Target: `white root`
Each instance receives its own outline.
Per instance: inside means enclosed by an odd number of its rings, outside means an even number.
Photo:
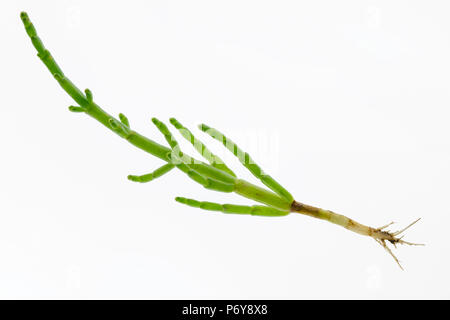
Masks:
[[[398,259],[392,251],[387,245],[386,241],[390,242],[395,248],[397,248],[396,244],[402,244],[418,246],[424,246],[424,244],[414,243],[402,240],[403,236],[397,238],[397,236],[402,233],[408,229],[420,220],[420,218],[410,224],[406,227],[398,231],[394,232],[386,231],[381,231],[394,223],[392,222],[384,226],[374,230],[373,234],[371,235],[377,243],[378,243],[390,254],[401,269],[404,270]]]

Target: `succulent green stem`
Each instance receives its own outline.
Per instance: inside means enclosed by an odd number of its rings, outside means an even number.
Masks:
[[[71,111],[84,112],[98,121],[108,128],[116,133],[123,138],[127,139],[130,143],[143,150],[163,160],[167,161],[167,155],[172,150],[131,130],[121,122],[100,108],[93,100],[92,93],[87,88],[84,95],[66,76],[58,65],[49,51],[44,46],[28,16],[25,12],[21,12],[21,18],[26,31],[38,53],[38,56],[63,89],[80,105],[77,107],[72,106]]]
[[[245,152],[238,147],[232,140],[228,138],[219,131],[204,124],[199,125],[200,130],[205,132],[215,139],[221,142],[229,151],[233,153],[248,170],[265,185],[282,197],[289,201],[291,204],[294,199],[292,195],[283,187],[270,176],[264,173],[264,172],[254,161],[247,152]]]
[[[175,118],[171,118],[170,121],[173,126],[178,129],[181,135],[192,144],[199,154],[203,156],[207,160],[209,161],[212,166],[224,171],[233,176],[236,177],[235,173],[225,164],[221,158],[214,154],[199,140],[195,137],[189,129],[185,127],[178,121]]]
[[[189,206],[199,208],[206,210],[223,212],[223,213],[246,214],[261,216],[280,217],[289,214],[289,211],[285,211],[276,209],[271,207],[263,206],[259,205],[249,206],[230,204],[220,204],[212,202],[198,201],[197,200],[180,197],[175,198],[176,201]]]
[[[131,181],[138,182],[142,183],[149,182],[163,175],[168,172],[175,167],[172,163],[167,163],[154,171],[148,174],[138,176],[134,175],[129,175],[128,178]]]

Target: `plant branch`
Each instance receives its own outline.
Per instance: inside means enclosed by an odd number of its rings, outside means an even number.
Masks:
[[[395,232],[384,231],[392,223],[379,228],[372,228],[359,223],[345,216],[295,201],[290,193],[270,176],[266,174],[252,159],[248,153],[243,151],[233,142],[217,130],[203,124],[199,128],[221,143],[238,158],[243,165],[270,190],[264,189],[242,179],[238,179],[233,171],[227,167],[219,157],[211,153],[202,142],[196,139],[191,132],[175,119],[171,117],[170,121],[180,132],[210,164],[205,163],[181,152],[179,145],[170,131],[164,123],[153,117],[152,121],[165,138],[170,148],[164,146],[132,130],[128,118],[124,115],[119,113],[119,119],[114,118],[95,103],[92,92],[88,89],[83,92],[67,78],[50,53],[45,47],[26,13],[22,11],[21,18],[27,33],[41,60],[63,89],[79,105],[69,107],[70,112],[85,113],[98,121],[106,127],[138,148],[163,160],[168,163],[153,172],[145,175],[139,176],[130,175],[127,179],[138,182],[148,182],[163,175],[176,167],[190,178],[207,189],[223,192],[234,192],[239,195],[267,205],[246,206],[199,201],[187,198],[177,197],[176,201],[191,206],[203,209],[228,213],[247,214],[263,216],[283,216],[293,212],[299,213],[334,223],[359,234],[371,237],[384,247],[401,268],[400,263],[386,243],[398,244],[419,245],[402,240],[399,235],[418,221],[412,223],[402,230]]]

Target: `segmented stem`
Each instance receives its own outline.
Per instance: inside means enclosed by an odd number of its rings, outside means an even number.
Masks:
[[[255,163],[248,153],[242,150],[230,139],[217,130],[208,126],[204,124],[199,125],[199,127],[203,132],[205,132],[215,139],[221,142],[228,150],[232,152],[249,171],[265,185],[272,190],[278,194],[282,197],[291,202],[294,200],[293,196],[283,187],[270,176],[264,173],[262,169]]]
[[[128,178],[131,181],[143,183],[149,182],[163,175],[168,172],[176,166],[172,165],[174,164],[168,163],[148,174],[138,176],[136,175],[129,175]]]
[[[199,201],[191,199],[180,197],[175,198],[176,201],[189,206],[199,208],[206,210],[224,212],[224,213],[245,214],[260,216],[280,217],[289,214],[289,211],[284,211],[276,209],[271,207],[263,206],[259,205],[249,206],[230,204],[220,204],[212,202]]]
[[[38,53],[38,56],[66,93],[68,93],[80,106],[72,106],[68,109],[75,112],[84,112],[98,121],[137,147],[157,157],[167,161],[167,153],[171,151],[170,149],[129,129],[122,123],[106,112],[93,102],[92,93],[87,89],[84,94],[67,78],[50,53],[45,47],[41,40],[38,36],[34,26],[25,12],[20,15],[26,31]]]
[[[224,182],[214,179],[205,176],[201,174],[196,170],[192,168],[192,164],[195,164],[195,159],[183,154],[180,149],[178,143],[170,131],[164,123],[160,121],[156,118],[153,118],[152,121],[159,130],[162,133],[166,140],[172,148],[172,152],[167,155],[170,160],[170,163],[174,164],[178,168],[189,176],[193,180],[208,189],[224,192],[234,192],[234,183],[230,183]],[[211,171],[213,168],[211,166]]]
[[[279,209],[289,211],[292,203],[284,198],[273,192],[252,184],[242,179],[238,179],[235,184],[235,192],[240,195],[245,197],[265,204]]]
[[[175,151],[180,152],[180,156],[181,158],[182,154],[177,141],[172,134],[168,128],[164,123],[160,121],[156,118],[152,118],[153,123],[163,135],[166,140],[171,148],[171,149]]]
[[[37,34],[35,29],[28,16],[25,12],[21,12],[21,17],[27,33],[37,51],[39,57],[62,87],[80,106],[70,106],[69,111],[85,113],[92,117],[117,134],[135,146],[163,160],[175,165],[182,171],[189,175],[191,178],[207,188],[218,191],[229,192],[234,191],[244,196],[257,201],[268,204],[274,203],[280,207],[280,203],[283,203],[282,207],[287,206],[283,199],[271,196],[268,192],[269,199],[266,198],[266,194],[258,191],[260,188],[248,183],[242,183],[243,180],[238,180],[230,174],[210,165],[205,164],[186,155],[181,160],[177,157],[172,157],[173,150],[143,136],[135,131],[130,129],[128,119],[124,116],[119,116],[120,120],[116,119],[101,108],[94,102],[92,92],[87,88],[84,94],[66,77],[49,52],[44,46]],[[167,135],[166,127],[162,127],[166,138],[171,146],[176,147],[171,136]]]
[[[236,177],[235,173],[228,167],[226,165],[221,158],[214,154],[199,140],[195,137],[189,129],[185,127],[178,121],[174,118],[170,118],[170,122],[175,128],[179,130],[180,134],[188,141],[192,144],[199,154],[203,156],[212,166],[224,171],[233,176]]]

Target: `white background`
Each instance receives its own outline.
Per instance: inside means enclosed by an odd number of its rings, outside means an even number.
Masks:
[[[3,1],[0,7],[0,31],[2,42],[0,65],[1,108],[0,209],[0,298],[284,298],[288,299],[313,298],[450,298],[449,252],[450,118],[450,26],[448,1],[63,1]],[[27,10],[44,42],[69,78],[82,89],[90,87],[98,104],[113,114],[126,113],[134,129],[162,143],[162,137],[149,121],[154,115],[164,121],[174,115],[225,158],[240,176],[254,182],[253,177],[217,143],[194,128],[202,121],[223,131],[251,153],[257,162],[291,191],[299,201],[329,209],[374,227],[396,220],[398,229],[419,217],[424,219],[407,232],[406,240],[426,243],[425,247],[401,247],[395,251],[406,269],[401,271],[390,256],[373,241],[332,224],[296,214],[279,219],[213,213],[175,203],[175,195],[226,203],[252,203],[234,194],[223,194],[203,189],[176,170],[149,184],[136,184],[125,179],[128,174],[144,174],[160,166],[163,162],[133,147],[85,115],[68,113],[67,107],[74,103],[39,61],[18,17],[21,10]],[[183,141],[186,152],[193,149]]]

